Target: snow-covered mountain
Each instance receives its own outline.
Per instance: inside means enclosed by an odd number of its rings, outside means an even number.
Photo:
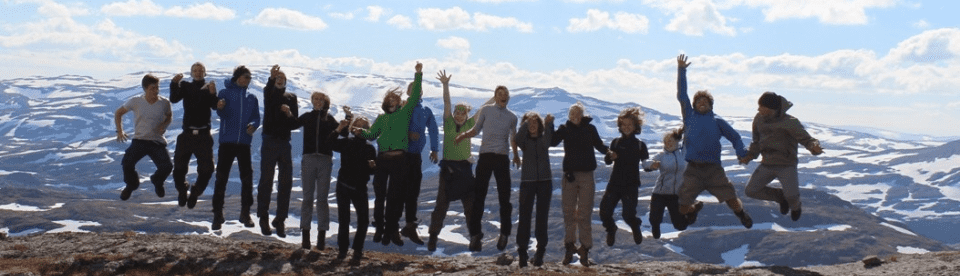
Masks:
[[[791,240],[833,232],[837,241],[862,240],[862,234],[889,240],[895,251],[937,250],[943,246],[908,238],[917,234],[948,244],[960,243],[960,237],[952,234],[960,224],[960,141],[948,142],[935,138],[897,140],[847,128],[804,122],[812,135],[821,140],[826,153],[815,158],[801,149],[800,178],[804,190],[804,217],[798,225],[768,212],[772,205],[744,199],[757,224],[753,230],[742,230],[723,206],[709,205],[697,226],[654,247],[647,240],[637,252],[646,258],[686,259],[741,264],[746,260],[779,265],[784,259],[761,259],[761,252],[770,253],[768,239]],[[74,205],[93,207],[92,202],[123,208],[115,196],[123,186],[119,162],[127,145],[115,142],[113,112],[129,97],[142,93],[140,82],[142,71],[106,81],[80,76],[34,77],[0,81],[0,195],[0,229],[16,235],[59,228],[56,221],[96,223],[78,229],[121,230],[130,222],[109,222],[101,216],[79,219],[91,215],[76,211],[45,220],[23,217],[27,209],[37,212],[54,212]],[[299,95],[301,112],[309,111],[309,92],[320,89],[332,97],[334,117],[342,118],[338,107],[349,104],[358,113],[375,119],[385,90],[404,86],[412,79],[287,67],[288,91]],[[558,124],[565,121],[568,106],[581,101],[606,142],[618,136],[615,121],[618,111],[637,104],[608,102],[555,88],[512,88],[509,108],[519,115],[527,111],[555,114]],[[193,210],[188,213],[174,207],[151,218],[175,218],[140,226],[139,231],[168,231],[180,233],[203,233],[210,213]],[[681,125],[678,116],[643,107],[646,114],[641,139],[649,145],[652,154],[660,151],[662,134]],[[725,142],[724,161],[728,173],[740,190],[757,164],[737,165],[729,144]],[[456,102],[465,101],[476,107],[492,96],[492,89],[450,85]],[[442,109],[439,82],[429,78],[424,82],[424,105],[432,108],[439,122]],[[424,195],[419,219],[428,221],[434,197],[427,182],[435,181],[437,167],[425,165]],[[269,67],[252,67],[254,78],[249,91],[261,98]],[[182,105],[174,104],[174,120],[166,134],[172,152],[182,119]],[[725,117],[741,134],[747,144],[750,140],[751,117]],[[135,194],[133,201],[150,205],[146,209],[168,206],[169,201],[158,201],[147,188]],[[454,246],[463,239],[456,216],[451,216],[445,240]],[[716,246],[711,252],[699,252],[694,249],[725,233],[738,237]],[[656,173],[643,173],[641,199],[647,201]],[[598,195],[605,186],[609,168],[601,165],[596,174]],[[599,260],[619,260],[623,249],[598,252]],[[154,73],[161,78],[161,95],[169,95],[170,73]],[[550,149],[556,175],[559,171],[563,147]],[[208,80],[216,80],[220,88],[229,71],[209,71]],[[299,163],[301,134],[293,135],[295,163]],[[142,175],[154,169],[146,158],[138,167]],[[253,140],[254,163],[259,163],[259,138]],[[551,228],[562,229],[559,210],[551,221]],[[551,246],[559,246],[563,231],[553,232]],[[866,212],[838,216],[851,206]],[[124,125],[128,130],[133,127],[132,116],[125,116]],[[466,251],[464,246],[448,248],[447,254]],[[239,192],[238,185],[230,184],[230,196]],[[869,226],[887,230],[852,231]],[[594,236],[599,251],[603,232]],[[641,200],[640,214],[645,216],[647,208]],[[868,248],[855,243],[843,248]],[[232,173],[231,183],[238,183],[237,173]],[[552,205],[559,206],[558,190]],[[299,178],[299,166],[294,166],[294,176]],[[830,263],[822,259],[804,263]],[[824,203],[824,209],[817,209],[816,203]],[[495,210],[489,218],[496,223]],[[882,249],[859,250],[876,253]],[[473,139],[476,151],[480,139]],[[291,206],[291,215],[300,210]],[[219,125],[214,114],[214,129]],[[195,179],[192,169],[188,179]]]

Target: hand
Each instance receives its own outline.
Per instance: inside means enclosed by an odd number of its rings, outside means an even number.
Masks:
[[[214,81],[210,81],[212,82],[208,82],[206,86],[207,86],[211,95],[215,95],[217,94],[217,90],[216,85]]]
[[[118,130],[117,133],[117,141],[121,143],[125,142],[129,137],[122,131],[124,130]]]
[[[355,128],[351,131],[355,136],[362,137],[362,129],[357,128]]]
[[[226,104],[224,99],[220,99],[217,104],[217,108],[218,110],[222,110],[225,106]]]
[[[520,156],[515,154],[513,160],[513,164],[515,164],[517,168],[520,168],[522,164],[522,162]]]
[[[436,151],[431,151],[429,158],[431,161],[431,162],[435,164],[438,163],[438,155]]]
[[[285,113],[288,117],[292,117],[293,115],[291,111],[289,106],[285,104],[282,104],[280,108],[281,111]]]
[[[257,128],[252,125],[248,125],[246,131],[249,135],[253,135]]]
[[[419,133],[415,132],[408,132],[409,137],[411,141],[419,141],[420,135]]]
[[[750,163],[751,161],[752,160],[747,157],[741,157],[743,158],[739,158],[739,164],[744,165],[746,165]]]
[[[275,65],[271,68],[270,73],[270,78],[274,78],[279,74],[280,70],[280,69],[279,65]]]
[[[445,70],[442,70],[438,72],[438,76],[437,79],[444,85],[448,85],[449,81],[452,76],[452,74],[450,75],[446,75]]]
[[[345,120],[341,120],[336,130],[339,132],[345,127],[349,124],[349,121]]]
[[[544,119],[544,125],[551,124],[554,122],[554,117],[553,115],[548,113]]]
[[[179,85],[180,82],[183,78],[183,74],[181,73],[179,73],[175,75],[172,80],[172,83]]]
[[[818,143],[816,143],[812,148],[810,151],[812,155],[819,155],[823,153],[824,152],[820,144]]]
[[[607,155],[610,156],[611,160],[615,160],[617,159],[617,155],[616,152],[612,151],[613,150],[608,150]]]
[[[677,60],[678,64],[678,68],[682,68],[684,69],[688,67],[691,63],[689,62],[687,62],[687,57],[683,54],[682,54],[678,56]]]
[[[348,106],[344,106],[346,105],[342,106],[342,110],[343,110],[346,116],[350,116],[352,115],[351,110],[352,109]]]
[[[376,164],[375,160],[368,160],[368,164],[370,168],[376,168]]]
[[[466,138],[465,135],[465,133],[461,133],[455,137],[455,144],[459,144],[462,140]]]
[[[415,67],[416,71],[416,73],[422,73],[422,69],[423,65],[418,60]]]
[[[650,167],[653,170],[659,170],[661,166],[661,163],[658,161],[656,161],[652,163]]]

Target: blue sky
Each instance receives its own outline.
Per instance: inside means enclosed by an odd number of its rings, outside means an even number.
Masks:
[[[776,91],[796,103],[790,113],[805,121],[834,125],[854,125],[936,136],[960,136],[960,28],[955,13],[960,7],[957,1],[844,0],[824,1],[753,0],[525,1],[491,0],[463,1],[304,1],[236,2],[86,1],[4,0],[0,6],[0,79],[30,76],[84,75],[107,79],[138,71],[187,72],[191,63],[202,60],[211,69],[225,69],[240,64],[265,66],[273,64],[407,77],[415,61],[424,62],[429,73],[443,68],[454,75],[453,83],[476,87],[556,87],[610,101],[629,101],[677,115],[675,94],[676,56],[684,52],[693,63],[688,72],[691,90],[709,89],[718,100],[715,109],[719,115],[750,116],[756,112],[756,98],[764,91]]]

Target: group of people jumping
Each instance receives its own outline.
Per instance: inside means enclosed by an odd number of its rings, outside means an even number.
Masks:
[[[698,91],[690,101],[686,82],[687,56],[678,56],[677,94],[684,126],[663,135],[663,151],[650,158],[646,144],[636,137],[642,130],[644,113],[638,106],[622,110],[616,120],[621,136],[605,144],[581,102],[570,106],[567,121],[555,129],[553,114],[526,113],[519,117],[507,107],[511,95],[505,86],[496,86],[493,97],[470,116],[471,106],[465,103],[452,104],[448,85],[452,76],[441,70],[436,74],[443,88],[443,156],[438,158],[440,133],[432,110],[422,104],[422,64],[417,62],[413,81],[406,88],[407,99],[402,101],[401,88],[390,89],[383,98],[382,111],[373,122],[343,106],[344,119],[338,121],[330,113],[330,98],[322,92],[311,93],[312,111],[300,114],[296,95],[286,92],[287,78],[278,65],[273,66],[263,92],[261,164],[256,210],[262,235],[284,237],[292,186],[291,131],[302,128],[303,144],[301,171],[303,194],[301,213],[302,248],[311,249],[311,225],[316,208],[318,230],[316,248],[323,250],[330,221],[327,199],[330,188],[334,151],[340,152],[340,167],[335,189],[338,211],[338,259],[345,259],[350,247],[349,234],[351,203],[358,219],[351,262],[359,262],[370,221],[367,186],[373,174],[374,202],[373,214],[374,242],[403,246],[402,236],[421,246],[417,215],[422,174],[421,152],[430,139],[430,161],[441,166],[437,194],[428,230],[427,250],[435,251],[450,202],[461,200],[469,236],[469,251],[482,251],[482,219],[491,176],[496,180],[499,207],[500,231],[496,246],[501,252],[506,248],[512,227],[510,148],[513,152],[512,163],[520,169],[519,196],[519,217],[516,240],[520,267],[542,265],[548,239],[547,226],[554,182],[548,149],[563,143],[561,199],[565,232],[563,265],[571,263],[576,253],[582,265],[592,265],[587,256],[593,245],[591,217],[594,205],[596,160],[594,150],[604,155],[604,163],[614,166],[599,211],[608,246],[614,245],[618,228],[612,214],[622,201],[622,215],[636,244],[642,243],[641,220],[637,215],[641,171],[660,171],[651,197],[649,218],[654,238],[659,239],[665,208],[675,229],[684,230],[695,221],[704,204],[696,199],[705,189],[730,208],[748,230],[753,223],[721,165],[721,136],[731,142],[740,165],[764,157],[744,188],[748,197],[779,203],[779,211],[797,221],[801,214],[797,165],[798,143],[817,156],[823,152],[818,141],[810,136],[798,119],[785,113],[793,104],[774,92],[763,92],[758,101],[758,113],[754,119],[752,143],[746,148],[739,134],[724,119],[713,113],[714,98],[708,91]],[[170,84],[170,99],[159,95],[159,78],[149,74],[142,79],[143,94],[131,98],[115,111],[115,121],[118,141],[129,139],[122,126],[122,116],[132,110],[135,115],[134,136],[122,159],[125,186],[119,197],[126,201],[141,183],[134,165],[148,154],[158,168],[150,178],[159,197],[165,197],[164,183],[172,170],[179,206],[194,209],[214,172],[213,139],[211,133],[211,110],[220,117],[219,141],[214,192],[212,230],[219,230],[225,221],[223,211],[225,190],[234,159],[238,160],[241,184],[240,222],[246,227],[256,227],[249,214],[254,203],[250,143],[261,122],[258,97],[248,92],[252,72],[244,66],[238,66],[219,92],[214,81],[207,82],[204,64],[198,62],[191,66],[191,82],[176,74]],[[171,103],[183,102],[183,132],[178,136],[172,165],[164,134],[172,119]],[[275,173],[278,167],[276,213],[272,221],[268,220]],[[192,185],[185,179],[192,155],[197,159],[197,179]],[[482,134],[478,156],[473,170],[470,138]],[[528,254],[533,216],[537,249],[531,261]],[[767,186],[778,178],[782,188]],[[405,215],[406,225],[400,229],[399,220]]]

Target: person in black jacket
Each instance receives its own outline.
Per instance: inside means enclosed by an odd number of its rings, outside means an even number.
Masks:
[[[173,180],[178,192],[178,204],[182,207],[194,208],[198,198],[205,190],[214,171],[213,142],[210,123],[211,111],[217,107],[217,89],[214,81],[205,82],[205,66],[199,62],[195,62],[191,67],[191,73],[192,81],[183,81],[183,74],[176,74],[170,84],[170,101],[175,104],[183,100],[183,119],[182,126],[183,132],[178,136],[174,156]],[[185,178],[188,171],[191,156],[196,156],[197,162],[197,179],[191,189]],[[187,194],[189,188],[191,194]]]
[[[560,142],[564,142],[563,175],[561,183],[562,189],[561,201],[564,215],[565,235],[564,240],[566,252],[562,261],[564,265],[569,264],[572,260],[572,255],[576,252],[580,257],[580,263],[585,266],[590,266],[587,256],[589,250],[592,246],[592,222],[591,217],[594,204],[595,188],[594,170],[598,166],[592,149],[604,154],[610,149],[602,142],[595,126],[590,124],[592,118],[583,116],[585,112],[582,103],[578,102],[570,107],[567,123],[559,126],[554,135],[552,146],[557,146]],[[581,247],[577,248],[575,244],[579,237]]]
[[[648,150],[645,143],[637,139],[636,135],[640,134],[643,122],[642,117],[643,112],[639,107],[624,109],[617,118],[617,123],[622,136],[613,140],[609,151],[605,158],[605,163],[614,165],[607,188],[601,201],[599,214],[602,222],[607,232],[606,242],[608,246],[613,246],[617,229],[613,216],[614,210],[619,201],[623,201],[622,215],[623,219],[632,230],[634,242],[639,245],[642,241],[642,233],[640,229],[641,219],[637,217],[638,192],[640,184],[639,171],[641,162],[649,158]]]
[[[268,236],[272,234],[270,228],[269,213],[275,168],[279,167],[277,190],[277,208],[275,217],[272,223],[279,237],[286,237],[284,221],[287,218],[292,187],[292,161],[290,140],[291,136],[291,130],[299,128],[297,124],[298,106],[297,99],[294,94],[285,92],[287,80],[285,75],[280,69],[279,65],[274,65],[271,69],[269,78],[264,88],[264,109],[261,153],[260,180],[258,186],[257,210],[262,234]]]
[[[359,116],[353,118],[352,122],[348,120],[342,120],[336,130],[330,133],[327,139],[330,143],[333,150],[341,153],[341,166],[338,173],[336,192],[339,230],[338,235],[339,259],[345,259],[350,243],[349,233],[350,219],[350,204],[353,204],[357,218],[356,234],[354,238],[353,247],[352,263],[356,264],[361,260],[365,236],[369,225],[369,214],[367,184],[375,170],[377,153],[375,148],[365,139],[352,135],[348,138],[338,138],[337,136],[348,134],[346,127],[365,129],[370,127],[366,118]]]
[[[302,248],[310,249],[310,231],[313,218],[314,200],[316,198],[318,232],[317,237],[317,248],[322,251],[325,247],[326,230],[329,230],[329,207],[327,201],[331,181],[332,159],[332,148],[328,139],[329,133],[335,130],[338,124],[332,115],[328,114],[330,99],[326,94],[319,92],[313,92],[311,96],[313,110],[300,116],[297,121],[297,126],[303,126],[303,153],[301,167],[301,174],[303,193],[301,212]]]

